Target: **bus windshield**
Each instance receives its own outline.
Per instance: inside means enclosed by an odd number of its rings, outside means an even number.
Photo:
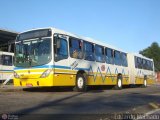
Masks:
[[[15,51],[15,66],[20,67],[30,67],[43,65],[49,63],[51,59],[51,38],[37,38],[35,39],[25,40],[17,42],[15,48],[16,48]]]

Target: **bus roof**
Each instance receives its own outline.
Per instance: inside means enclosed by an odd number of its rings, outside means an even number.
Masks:
[[[129,52],[126,52],[120,49],[105,43],[101,42],[100,40],[96,40],[89,37],[80,36],[76,34],[71,33],[60,29],[58,29],[54,27],[47,27],[43,28],[36,28],[25,31],[20,33],[20,34],[26,32],[28,32],[34,30],[47,29],[51,29],[51,30],[55,32],[53,33],[58,33],[63,34],[74,37],[79,39],[86,40],[86,41],[94,43],[99,45],[113,49],[118,51],[123,52],[129,54],[127,53]],[[135,56],[143,58],[149,60],[153,61],[153,59],[148,58],[140,54],[136,53],[129,53],[130,54],[134,55]]]
[[[99,41],[101,40],[96,40],[89,37],[85,37],[81,36],[68,32],[55,28],[52,28],[55,32],[68,35],[69,36],[70,36],[84,40],[86,40],[86,41],[94,43],[105,47],[112,48],[112,49],[126,53],[128,53],[124,51],[115,47],[105,43],[101,42]]]
[[[44,28],[36,28],[25,31],[20,33],[20,34],[26,32],[28,32],[34,30],[47,29],[51,29],[56,33],[64,34],[70,36],[80,39],[85,40],[89,42],[91,42],[99,45],[113,49],[121,52],[127,53],[129,52],[126,52],[120,49],[105,43],[101,42],[99,41],[101,40],[97,40],[87,37],[79,36],[79,35],[64,31],[65,30],[61,30],[54,27],[48,27]]]

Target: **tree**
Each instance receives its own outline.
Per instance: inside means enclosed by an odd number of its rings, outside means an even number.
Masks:
[[[138,53],[143,54],[141,55],[145,56],[149,58],[152,58],[154,61],[155,71],[157,71],[155,72],[160,71],[160,47],[157,42],[153,42],[150,47],[146,48]]]

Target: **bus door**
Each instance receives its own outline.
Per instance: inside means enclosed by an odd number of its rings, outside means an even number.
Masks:
[[[70,82],[68,82],[69,76],[69,72],[70,68],[69,65],[69,61],[68,56],[69,58],[68,49],[68,41],[69,37],[64,35],[56,34],[54,36],[54,75],[55,73],[54,78],[54,85],[61,85],[59,86],[63,85],[62,86],[66,85],[70,85]]]

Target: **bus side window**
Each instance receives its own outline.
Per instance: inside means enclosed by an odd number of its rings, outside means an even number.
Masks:
[[[152,62],[148,60],[146,61],[147,69],[147,70],[151,70],[151,66],[150,62]]]
[[[142,60],[142,59],[138,57],[137,58],[137,65],[139,69],[142,69],[142,63],[143,65]]]
[[[114,59],[113,50],[109,48],[105,48],[106,60],[107,63],[110,64],[114,64]]]
[[[83,55],[82,54],[82,41],[75,38],[71,38],[70,37],[69,42],[70,55],[73,59],[74,58],[82,59]]]
[[[95,57],[97,62],[105,62],[104,53],[104,48],[102,46],[96,45],[95,46]]]
[[[94,51],[94,45],[92,43],[84,41],[83,43],[85,44],[83,44],[84,50],[84,58],[85,60],[94,61],[95,60]]]
[[[135,68],[138,68],[138,65],[137,58],[138,57],[134,56],[135,62]]]
[[[145,69],[146,69],[146,60],[144,59],[142,59],[142,68]]]
[[[54,57],[55,55],[55,60],[56,62],[61,60],[69,58],[68,57],[68,44],[66,39],[57,37],[54,37],[54,55],[55,53]]]
[[[114,51],[114,55],[115,65],[121,65],[121,56],[120,58],[121,54],[119,51]]]
[[[149,70],[153,71],[153,63],[154,62],[150,61],[149,60],[150,64]]]
[[[122,65],[123,66],[127,67],[128,65],[127,58],[127,54],[125,53],[121,53],[121,57]]]

